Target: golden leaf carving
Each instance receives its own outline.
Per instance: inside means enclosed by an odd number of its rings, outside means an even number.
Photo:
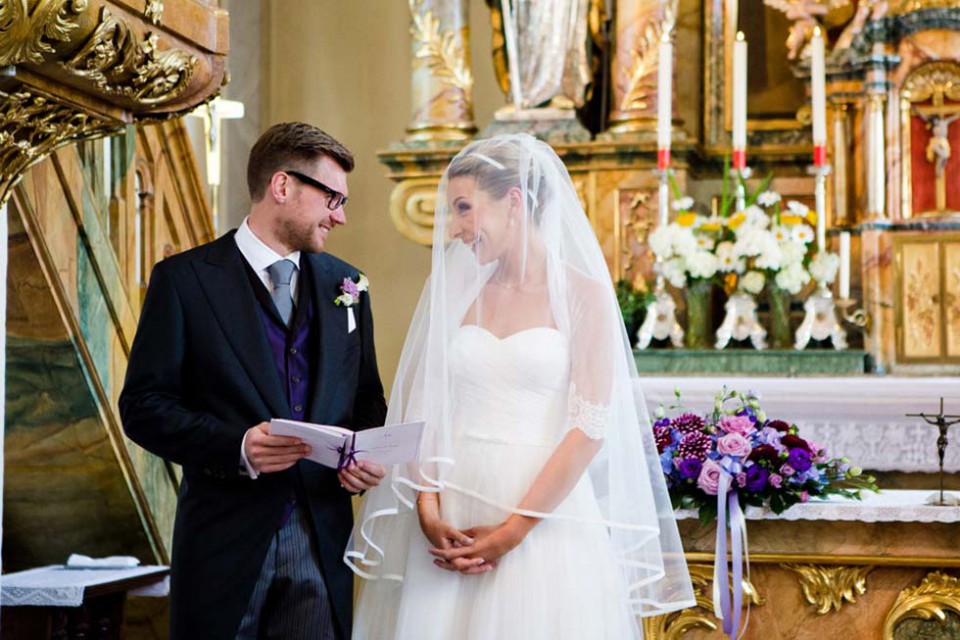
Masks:
[[[431,10],[423,10],[423,0],[410,0],[409,4],[412,16],[411,34],[415,45],[414,57],[427,66],[435,77],[439,78],[461,91],[468,102],[472,100],[473,76],[467,65],[465,51],[457,34],[449,31],[441,31],[440,21]]]
[[[713,565],[690,564],[688,568],[697,604],[696,607],[661,616],[644,618],[643,624],[644,638],[648,640],[682,640],[688,631],[697,628],[716,631],[719,627],[713,613],[712,589],[713,581]],[[749,580],[743,579],[741,586],[746,602],[759,606],[766,603]]]
[[[145,17],[151,21],[154,25],[160,25],[164,8],[163,1],[161,0],[147,0],[146,6],[144,12]]]
[[[0,91],[0,190],[32,164],[40,160],[63,144],[76,139],[101,135],[109,131],[117,124],[80,111],[40,92],[24,90],[10,93]],[[0,200],[5,195],[0,191]]]
[[[93,80],[98,89],[109,95],[119,95],[141,104],[154,104],[168,100],[182,93],[188,85],[195,71],[198,61],[195,56],[176,49],[158,51],[157,44],[159,36],[149,32],[141,41],[130,26],[113,15],[107,7],[103,7],[99,24],[84,46],[61,66],[80,76]]]
[[[390,213],[396,228],[407,238],[421,245],[430,246],[433,240],[434,220],[436,201],[437,180],[431,178],[406,180],[395,186],[390,198]]]
[[[901,95],[912,103],[922,103],[926,101],[946,98],[955,101],[960,101],[960,65],[950,61],[935,61],[923,65],[911,73],[904,82]]]
[[[650,84],[645,80],[655,72],[659,63],[659,45],[663,34],[670,34],[673,30],[676,21],[677,5],[677,0],[671,0],[663,5],[663,16],[660,22],[652,21],[647,24],[637,41],[631,55],[627,84],[623,99],[618,107],[619,111],[626,111],[634,109],[641,110],[647,108],[647,99],[651,89]]]
[[[51,42],[62,42],[67,41],[71,32],[78,27],[77,16],[87,8],[87,0],[42,0],[36,3],[32,11],[28,8],[28,0],[1,0],[0,6],[0,66],[24,63],[41,64],[44,60],[43,55],[55,52]]]
[[[915,618],[945,622],[947,611],[960,616],[960,579],[940,572],[934,572],[927,575],[920,585],[902,590],[886,618],[882,636],[884,640],[893,640],[895,627],[902,621],[909,618]]]
[[[825,615],[832,609],[839,612],[845,602],[855,603],[857,595],[863,595],[866,591],[866,576],[873,570],[873,566],[830,566],[783,564],[782,567],[800,575],[800,584],[806,601],[817,608],[817,614]]]

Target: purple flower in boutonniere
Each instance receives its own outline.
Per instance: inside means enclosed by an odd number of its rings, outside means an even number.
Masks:
[[[359,302],[360,293],[368,290],[369,282],[365,275],[360,272],[357,283],[349,278],[344,278],[340,288],[341,295],[334,299],[334,303],[339,306],[351,307]]]

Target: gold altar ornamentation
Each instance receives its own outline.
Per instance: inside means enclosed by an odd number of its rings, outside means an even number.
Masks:
[[[114,16],[107,7],[103,7],[99,24],[84,46],[61,66],[79,76],[91,79],[104,94],[122,96],[142,105],[156,104],[174,98],[183,92],[189,84],[198,64],[197,57],[180,50],[172,49],[161,51],[157,50],[158,34],[148,32],[142,41],[128,24]]]
[[[922,10],[940,8],[960,8],[960,0],[896,0],[890,4],[888,15],[894,16]]]
[[[452,32],[441,32],[440,27],[440,20],[436,18],[431,10],[422,11],[423,0],[410,0],[409,4],[413,21],[411,28],[411,34],[414,40],[414,58],[430,69],[432,74],[462,92],[464,98],[469,104],[472,100],[473,76],[466,63],[465,53],[458,37]]]
[[[17,177],[32,164],[44,158],[59,146],[78,139],[103,135],[115,128],[118,124],[79,110],[39,91],[21,90],[13,93],[0,91],[0,204],[9,196],[8,188]]]
[[[947,612],[960,616],[960,580],[956,577],[936,571],[927,575],[920,585],[902,590],[885,620],[883,631],[883,640],[893,640],[896,626],[905,619],[916,618],[923,620],[936,620],[942,623],[946,621]]]
[[[436,195],[439,182],[437,178],[416,178],[402,181],[394,187],[390,199],[390,214],[396,228],[407,238],[417,243],[428,247],[432,245],[433,239],[434,217],[436,205]]]
[[[643,631],[645,640],[681,640],[689,630],[700,628],[715,632],[719,627],[713,613],[712,591],[713,587],[713,565],[701,564],[690,564],[688,567],[696,601],[696,607],[661,616],[643,618]],[[766,600],[760,596],[749,580],[743,579],[742,586],[745,602],[753,606],[762,606]]]
[[[954,358],[960,357],[960,242],[944,244],[945,283],[944,292],[944,297],[946,332],[946,356]]]
[[[675,26],[677,11],[677,1],[673,0],[663,4],[663,17],[659,22],[651,21],[638,38],[632,51],[628,74],[629,79],[622,99],[617,107],[621,111],[642,110],[647,108],[647,97],[652,87],[646,80],[657,71],[659,63],[659,44],[664,34],[671,34]]]
[[[782,567],[798,574],[805,601],[817,608],[817,614],[824,615],[832,610],[840,611],[845,601],[851,603],[856,603],[856,597],[866,594],[866,577],[875,568],[871,566],[828,566],[793,564],[783,564]]]
[[[79,27],[79,16],[87,7],[87,0],[42,0],[36,3],[31,13],[26,0],[9,0],[0,4],[0,66],[19,64],[23,63],[40,64],[44,63],[44,54],[53,54],[55,50],[51,43],[68,41],[70,33]]]
[[[917,215],[942,215],[951,213],[946,206],[948,178],[945,174],[944,168],[952,153],[960,153],[960,149],[952,149],[948,135],[950,126],[960,126],[960,101],[960,64],[950,61],[937,61],[923,65],[912,72],[904,82],[900,95],[901,127],[903,141],[901,214],[904,219]],[[913,186],[911,119],[915,114],[926,122],[931,131],[931,137],[925,151],[927,161],[936,165],[936,207],[934,211],[913,211]],[[932,105],[913,106],[928,101],[932,101]]]
[[[764,0],[764,4],[785,14],[788,19],[793,21],[785,44],[788,51],[788,60],[795,60],[800,57],[805,45],[809,41],[814,29],[818,24],[818,17],[824,16],[831,11],[842,8],[850,4],[850,0]]]
[[[154,24],[159,26],[161,24],[164,7],[163,0],[147,0],[146,6],[144,12],[145,17]]]

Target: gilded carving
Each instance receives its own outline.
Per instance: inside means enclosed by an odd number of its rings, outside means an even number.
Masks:
[[[0,0],[0,62],[0,66],[24,63],[37,64],[43,63],[45,54],[52,54],[55,50],[51,43],[67,41],[71,32],[79,26],[78,15],[87,9],[88,0],[41,0],[35,3],[32,11],[28,5],[28,0]]]
[[[934,572],[927,575],[920,585],[902,590],[884,622],[883,640],[893,640],[896,626],[902,621],[909,618],[918,618],[924,620],[936,620],[942,623],[946,621],[947,612],[960,616],[960,579],[940,572]]]
[[[910,243],[903,246],[903,285],[902,302],[904,310],[904,354],[910,357],[935,357],[940,354],[941,346],[940,340],[939,275],[939,258],[936,243]]]
[[[423,0],[410,0],[409,4],[412,16],[411,34],[414,41],[414,56],[431,70],[432,74],[461,91],[467,102],[471,102],[472,96],[473,76],[467,65],[465,52],[457,33],[442,31],[440,21],[431,10],[422,10]]]
[[[7,196],[5,190],[12,180],[33,163],[40,160],[59,146],[74,139],[102,134],[114,126],[110,122],[90,114],[80,112],[38,92],[24,90],[12,93],[0,92],[0,202]]]
[[[898,15],[926,9],[960,8],[960,0],[898,0],[891,3],[891,7],[889,13],[891,15]]]
[[[636,45],[631,54],[626,90],[620,103],[617,108],[622,111],[647,109],[647,101],[652,85],[646,80],[657,71],[659,63],[659,44],[663,35],[672,33],[676,22],[677,8],[677,0],[672,0],[663,4],[663,15],[660,21],[651,21],[636,40]]]
[[[158,34],[149,32],[141,41],[130,26],[113,15],[107,7],[103,7],[99,24],[84,46],[61,66],[81,76],[93,80],[98,88],[106,94],[122,96],[141,104],[155,104],[175,97],[186,89],[196,69],[198,61],[196,57],[180,50],[172,49],[161,51],[157,50]]]
[[[782,567],[798,574],[805,600],[811,605],[817,607],[817,614],[826,615],[831,609],[839,612],[845,602],[856,603],[856,597],[866,594],[866,577],[875,568],[871,566],[854,566],[850,567],[789,564],[783,564]]]
[[[161,25],[163,11],[164,9],[163,0],[147,0],[146,6],[144,12],[145,17],[150,20],[154,25]]]
[[[421,245],[430,246],[433,240],[434,216],[436,205],[437,179],[424,178],[418,179],[406,180],[397,185],[392,192],[390,202],[390,213],[396,227],[405,237]]]
[[[645,640],[682,640],[687,632],[698,628],[715,632],[719,627],[713,613],[712,591],[713,587],[713,565],[692,564],[688,567],[697,604],[695,608],[688,609],[662,616],[643,618],[643,628]],[[765,602],[748,579],[743,579],[742,586],[745,601],[751,605],[762,606]]]

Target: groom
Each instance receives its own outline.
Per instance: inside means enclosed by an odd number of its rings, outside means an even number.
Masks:
[[[310,448],[296,439],[269,435],[269,419],[284,418],[360,429],[383,424],[386,408],[374,352],[372,316],[367,292],[359,292],[346,307],[333,303],[361,274],[353,267],[323,252],[328,232],[346,221],[347,174],[355,166],[351,152],[323,131],[303,123],[283,123],[270,128],[253,146],[247,168],[252,207],[240,228],[215,241],[159,262],[152,272],[119,403],[124,430],[134,442],[183,468],[173,540],[171,600],[171,639],[349,639],[351,632],[352,575],[341,559],[352,527],[351,495],[376,486],[386,471],[370,462],[353,463],[339,472],[302,459]]]

